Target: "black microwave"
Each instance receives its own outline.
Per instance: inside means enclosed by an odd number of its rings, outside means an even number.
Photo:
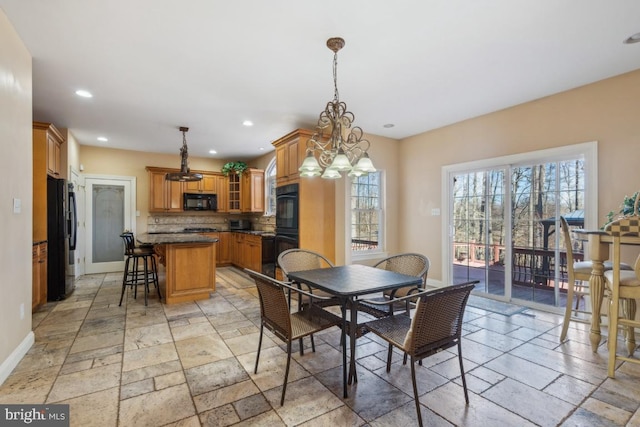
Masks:
[[[183,210],[188,211],[188,210],[205,211],[217,211],[217,194],[185,193],[183,195]]]

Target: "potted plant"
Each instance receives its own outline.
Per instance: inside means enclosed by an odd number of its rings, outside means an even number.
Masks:
[[[630,196],[625,195],[622,204],[617,212],[611,211],[607,214],[607,218],[606,222],[607,224],[611,222],[619,216],[626,216],[634,214],[634,209],[636,198],[640,196],[640,191],[639,191]]]
[[[222,173],[226,176],[227,176],[231,173],[235,173],[239,175],[241,175],[248,167],[246,163],[244,162],[239,161],[237,162],[229,162],[224,165],[221,170]]]

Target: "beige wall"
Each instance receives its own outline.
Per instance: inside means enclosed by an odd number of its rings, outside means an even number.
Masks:
[[[80,161],[83,165],[84,169],[83,173],[89,175],[96,174],[100,175],[131,176],[136,177],[136,209],[140,211],[140,215],[137,219],[136,226],[137,232],[145,232],[147,228],[149,189],[148,171],[144,170],[146,166],[166,167],[178,169],[180,165],[180,153],[172,154],[150,153],[135,151],[112,149],[90,146],[80,145]],[[219,172],[226,161],[217,159],[193,157],[189,156],[189,165],[192,170],[201,170]]]
[[[0,198],[2,202],[0,212],[0,222],[2,241],[2,248],[0,256],[0,270],[2,274],[0,281],[0,361],[0,384],[4,381],[10,372],[33,342],[31,311],[32,291],[32,197],[32,64],[30,55],[4,13],[0,9],[0,122],[0,144],[3,154],[0,158],[0,169],[3,173],[3,182],[0,188]],[[13,198],[21,199],[21,213],[13,213]],[[20,315],[23,307],[24,316]]]
[[[416,251],[428,255],[433,263],[428,278],[440,280],[442,276],[442,217],[430,215],[432,208],[440,208],[442,195],[441,168],[446,165],[555,147],[590,141],[598,141],[598,217],[601,224],[607,212],[617,207],[625,194],[632,194],[640,188],[640,169],[638,165],[640,150],[640,121],[637,116],[640,111],[640,70],[562,93],[405,139],[400,143],[400,157],[403,167],[399,169],[402,192],[399,221],[400,245],[403,251]]]

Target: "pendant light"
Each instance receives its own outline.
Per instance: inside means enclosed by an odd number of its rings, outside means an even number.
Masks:
[[[197,173],[191,173],[188,164],[188,151],[186,139],[186,132],[190,129],[187,127],[179,127],[179,129],[183,134],[183,144],[180,150],[181,160],[181,165],[180,172],[172,173],[167,173],[164,179],[171,181],[178,181],[182,182],[191,181],[198,181],[202,179],[204,175]]]

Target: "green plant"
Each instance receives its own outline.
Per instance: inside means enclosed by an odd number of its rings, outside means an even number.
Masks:
[[[248,168],[247,164],[244,162],[238,161],[240,162],[229,162],[224,165],[221,170],[222,173],[226,176],[228,176],[230,172],[231,173],[236,173],[240,175]]]
[[[615,219],[619,215],[625,216],[634,214],[634,207],[636,199],[640,195],[640,191],[639,191],[630,196],[625,195],[622,203],[618,211],[610,211],[607,215],[607,219],[606,223],[609,223]]]

